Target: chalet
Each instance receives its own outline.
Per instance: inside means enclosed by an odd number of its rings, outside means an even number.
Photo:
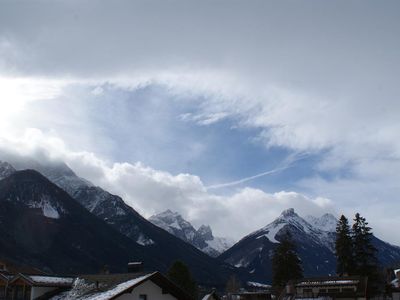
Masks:
[[[130,263],[128,266],[128,273],[116,274],[103,274],[81,275],[77,277],[63,276],[53,276],[35,272],[31,274],[18,272],[17,271],[22,269],[11,268],[9,264],[0,263],[0,300],[70,300],[74,299],[81,300],[169,300],[194,300],[188,295],[159,272],[143,272],[143,263]],[[34,271],[31,269],[24,269],[27,271]]]
[[[235,293],[231,293],[227,295],[226,299],[231,300],[270,300],[272,297],[272,293],[271,286],[266,284],[255,282],[247,282],[245,288],[244,288],[239,291]]]
[[[13,279],[9,281],[8,288],[8,297],[5,299],[16,300],[23,300],[46,299],[54,295],[71,288],[74,280],[74,278],[72,277],[50,276],[46,275],[29,275],[21,273],[13,277]]]
[[[154,272],[150,273],[135,273],[113,274],[87,275],[80,276],[75,279],[72,289],[59,294],[52,297],[51,300],[68,300],[72,299],[83,300],[151,300],[192,300],[192,298],[165,277],[160,272]]]
[[[69,278],[69,286],[61,285],[57,283],[60,279],[59,277],[51,276],[45,276],[43,272],[33,268],[17,266],[9,262],[2,261],[0,264],[0,300],[25,300],[36,299],[41,296],[52,290],[56,290],[60,288],[71,287],[72,285],[73,278]],[[32,274],[30,275],[23,275],[22,271],[25,274]]]
[[[351,277],[328,277],[312,278],[289,282],[286,287],[280,298],[284,300],[305,299],[315,298],[320,299],[349,299],[362,300],[366,299],[367,277],[353,276]]]

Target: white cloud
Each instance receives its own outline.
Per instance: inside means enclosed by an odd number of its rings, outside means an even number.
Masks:
[[[49,136],[37,129],[28,129],[22,137],[11,139],[2,139],[0,145],[2,151],[17,153],[24,156],[35,156],[42,160],[60,160],[64,161],[75,170],[77,174],[113,193],[120,195],[129,204],[147,217],[168,208],[179,212],[198,226],[204,223],[209,223],[218,235],[231,236],[237,239],[267,224],[273,220],[285,209],[292,206],[302,215],[312,214],[319,215],[327,211],[333,211],[332,203],[327,199],[313,198],[294,192],[287,192],[283,191],[270,194],[261,190],[247,187],[237,190],[232,196],[223,196],[209,193],[199,177],[189,174],[181,174],[173,175],[167,172],[153,169],[138,162],[134,164],[126,163],[111,163],[98,158],[95,154],[83,151],[79,152],[70,151],[61,139],[55,136]]]
[[[351,207],[364,208],[376,220],[385,218],[384,214],[362,206],[367,202],[370,208],[378,198],[386,212],[391,212],[399,193],[397,183],[400,179],[400,127],[399,116],[400,108],[398,82],[400,66],[398,51],[400,34],[398,1],[363,1],[363,10],[357,1],[304,3],[256,1],[251,3],[239,1],[189,1],[169,3],[162,1],[120,1],[116,3],[89,1],[80,2],[72,1],[44,1],[33,4],[29,1],[4,1],[0,13],[0,136],[4,147],[6,138],[13,140],[22,152],[33,152],[39,139],[49,154],[65,159],[85,176],[113,188],[130,197],[130,176],[138,181],[137,191],[131,203],[140,203],[140,199],[155,198],[160,193],[177,205],[181,205],[195,220],[196,212],[185,207],[194,205],[181,199],[204,197],[210,201],[217,201],[221,197],[206,193],[199,178],[189,175],[173,175],[150,169],[139,164],[132,165],[107,163],[97,157],[98,153],[78,152],[87,148],[68,150],[51,128],[40,128],[45,132],[30,130],[23,138],[30,141],[24,150],[18,138],[31,124],[23,118],[32,112],[20,111],[25,101],[49,99],[62,92],[66,81],[90,86],[94,95],[101,95],[104,84],[129,90],[148,85],[161,85],[167,92],[183,101],[191,101],[197,97],[198,110],[182,117],[199,125],[210,125],[229,118],[235,120],[235,126],[256,128],[262,131],[258,139],[268,147],[278,146],[290,151],[321,154],[322,158],[317,167],[317,171],[330,173],[330,180],[319,177],[304,179],[299,183],[317,197],[321,195],[334,200],[337,205],[348,211]],[[250,194],[259,199],[277,199],[276,195],[259,196],[253,189],[236,193],[245,199]],[[98,142],[109,137],[97,136],[98,130],[92,135],[101,150],[108,145]],[[85,145],[90,138],[86,136],[69,145]],[[160,204],[153,201],[149,210],[158,210]],[[235,203],[233,195],[224,201]],[[53,115],[50,110],[43,113]]]

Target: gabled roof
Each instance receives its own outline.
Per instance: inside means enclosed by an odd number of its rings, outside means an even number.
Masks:
[[[22,274],[20,273],[11,280],[10,283],[12,286],[12,283],[18,280],[21,280],[32,286],[54,287],[71,287],[73,283],[74,279],[73,277],[50,276],[46,275],[30,275]]]
[[[138,273],[116,274],[92,275],[83,275],[78,277],[75,281],[73,287],[70,291],[64,292],[51,298],[53,300],[67,300],[71,299],[82,300],[112,300],[125,293],[129,293],[136,287],[149,280],[161,287],[163,291],[168,293],[180,300],[189,300],[193,299],[175,285],[160,273],[158,271],[153,273]]]
[[[7,282],[12,279],[13,276],[11,275],[9,275],[5,273],[0,272],[0,281],[4,281]]]

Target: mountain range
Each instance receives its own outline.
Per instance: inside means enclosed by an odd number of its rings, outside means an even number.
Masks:
[[[232,241],[213,236],[211,227],[203,225],[196,229],[178,213],[169,210],[153,216],[148,221],[128,205],[119,197],[108,192],[75,174],[65,163],[48,161],[42,162],[28,158],[7,156],[7,161],[0,161],[0,257],[40,268],[52,273],[70,273],[97,272],[106,265],[113,271],[124,271],[127,262],[133,260],[143,260],[148,269],[156,269],[165,272],[175,260],[184,261],[189,267],[198,283],[208,286],[223,287],[232,274],[236,274],[240,279],[262,282],[270,282],[272,277],[271,270],[271,259],[275,248],[288,232],[296,244],[306,276],[313,276],[334,274],[336,264],[334,252],[336,217],[328,213],[320,217],[307,216],[303,218],[292,209],[285,210],[276,220],[262,228],[246,236],[231,247]],[[374,237],[373,242],[378,251],[378,258],[382,265],[392,265],[400,262],[400,248]]]
[[[3,245],[11,245],[0,249],[0,255],[9,260],[28,263],[33,266],[55,272],[96,272],[106,264],[112,269],[124,272],[126,263],[130,260],[143,260],[148,268],[154,268],[165,272],[175,260],[184,261],[190,268],[198,282],[205,285],[223,286],[231,274],[238,273],[236,269],[228,264],[207,255],[201,251],[148,221],[129,206],[119,197],[104,190],[79,177],[64,163],[41,163],[28,159],[16,159],[11,163],[1,162],[0,167],[0,174],[4,174],[0,192],[2,196],[3,213],[0,219],[4,233],[0,238]],[[70,238],[65,240],[87,254],[73,264],[70,258],[75,256],[73,248],[63,247],[61,242],[56,248],[37,248],[28,243],[23,248],[24,238],[34,243],[50,243],[54,238],[54,244],[65,236]],[[20,207],[12,205],[21,199],[25,202]],[[79,227],[84,233],[87,227],[87,235],[79,236]],[[103,255],[100,249],[109,249],[107,256]],[[33,184],[23,185],[31,176]],[[92,263],[85,264],[87,257],[91,257]],[[34,169],[37,171],[17,171],[20,169]],[[99,239],[98,243],[83,243],[85,242]],[[107,248],[105,236],[106,232],[109,239]],[[115,257],[115,261],[104,257]],[[63,216],[74,216],[68,219]],[[73,237],[78,240],[74,244]],[[41,199],[49,199],[47,202]]]
[[[276,220],[264,227],[244,237],[232,247],[219,256],[219,258],[232,265],[245,270],[253,276],[253,280],[263,280],[271,281],[272,277],[271,270],[271,261],[274,249],[284,236],[289,234],[296,245],[298,254],[301,259],[305,276],[335,275],[336,261],[334,252],[335,238],[336,238],[335,229],[337,220],[332,214],[326,214],[319,218],[309,216],[305,218],[300,217],[292,208],[284,211]],[[386,266],[395,264],[400,262],[400,248],[373,237],[372,241],[378,252],[378,258],[381,264]]]

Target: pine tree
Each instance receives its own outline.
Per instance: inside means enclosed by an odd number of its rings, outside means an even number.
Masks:
[[[351,275],[354,271],[353,247],[350,227],[348,223],[348,219],[343,215],[339,219],[336,229],[336,235],[335,252],[337,259],[337,266],[336,271],[339,276],[347,275]]]
[[[376,249],[372,244],[372,237],[373,235],[369,226],[364,217],[361,217],[358,212],[355,216],[353,227],[353,243],[354,255],[355,269],[358,275],[368,276],[371,272],[376,270],[377,266]]]
[[[352,229],[353,250],[355,270],[355,274],[368,277],[368,293],[371,295],[375,293],[377,289],[377,286],[380,282],[380,278],[378,270],[378,261],[376,257],[377,249],[373,246],[372,241],[372,237],[373,235],[369,226],[364,217],[361,217],[358,212],[355,216],[354,223]]]
[[[303,272],[301,264],[301,261],[296,252],[296,248],[290,237],[289,233],[280,243],[276,248],[272,259],[273,283],[274,290],[279,293],[285,286],[289,280],[293,280],[303,278]]]
[[[182,262],[180,261],[175,261],[168,271],[167,276],[170,280],[180,287],[195,299],[197,299],[197,294],[198,292],[197,285],[192,277],[188,267]]]

